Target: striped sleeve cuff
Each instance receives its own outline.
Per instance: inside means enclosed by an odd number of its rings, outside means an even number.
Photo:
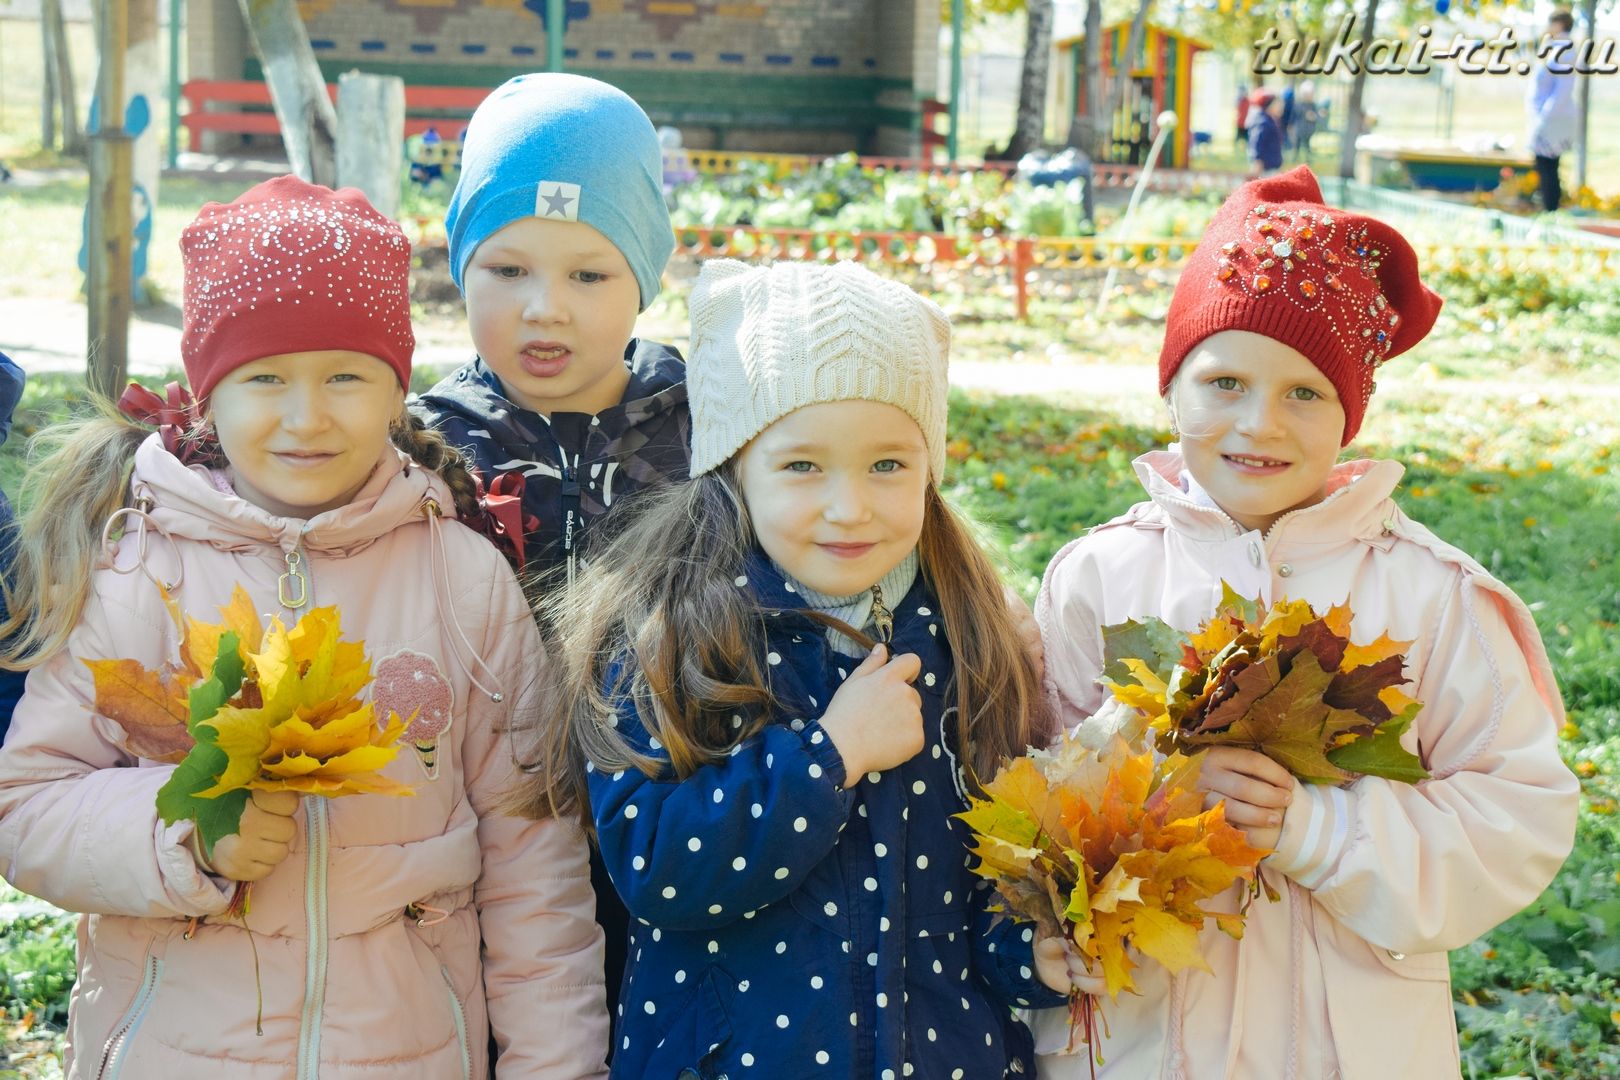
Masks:
[[[1296,779],[1293,802],[1287,810],[1276,850],[1265,861],[1304,888],[1314,889],[1327,877],[1348,844],[1352,823],[1352,806],[1349,793],[1342,788],[1299,783]]]

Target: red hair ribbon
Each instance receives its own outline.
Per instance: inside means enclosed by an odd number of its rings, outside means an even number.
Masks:
[[[166,384],[164,398],[133,380],[118,400],[117,407],[122,414],[135,422],[157,428],[162,437],[165,448],[184,464],[217,467],[225,464],[224,456],[215,436],[208,427],[198,404],[188,389],[176,381]]]
[[[500,548],[510,553],[518,570],[523,570],[526,561],[525,537],[540,528],[537,516],[523,512],[525,477],[519,472],[506,472],[498,474],[486,484],[483,476],[477,469],[468,469],[475,481],[482,513],[480,521],[472,524]]]

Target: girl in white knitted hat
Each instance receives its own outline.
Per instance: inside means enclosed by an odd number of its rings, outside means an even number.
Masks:
[[[991,915],[988,888],[969,871],[965,827],[953,819],[980,778],[1045,734],[1038,671],[1022,644],[994,568],[938,493],[944,464],[949,324],[935,304],[854,264],[750,266],[721,260],[706,264],[691,297],[692,480],[644,499],[554,615],[569,681],[526,803],[533,814],[587,815],[634,925],[614,1047],[614,1077],[990,1077],[1033,1072],[1030,1036],[1011,1009],[1066,1000],[1042,986],[1036,971],[1066,988],[1068,976],[1035,961],[1033,927]]]

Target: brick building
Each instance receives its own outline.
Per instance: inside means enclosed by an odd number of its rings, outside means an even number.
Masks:
[[[917,154],[922,99],[936,98],[940,0],[566,0],[563,36],[566,69],[610,81],[635,97],[657,123],[679,126],[691,148]],[[409,85],[493,87],[512,75],[545,68],[547,52],[546,0],[297,0],[316,56],[329,81],[350,69],[401,75]],[[262,77],[236,0],[188,0],[188,78],[225,80]]]

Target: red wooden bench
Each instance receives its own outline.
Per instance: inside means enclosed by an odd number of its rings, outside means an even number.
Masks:
[[[179,122],[188,130],[188,149],[199,150],[201,134],[206,131],[278,135],[280,127],[273,110],[268,85],[259,81],[190,80],[182,85],[181,94],[188,105]],[[406,117],[404,131],[406,136],[423,134],[430,126],[442,129],[464,124],[491,89],[479,87],[407,86],[405,88]],[[336,102],[337,86],[329,83],[327,89],[329,96]],[[218,111],[210,107],[218,105],[250,107]]]

